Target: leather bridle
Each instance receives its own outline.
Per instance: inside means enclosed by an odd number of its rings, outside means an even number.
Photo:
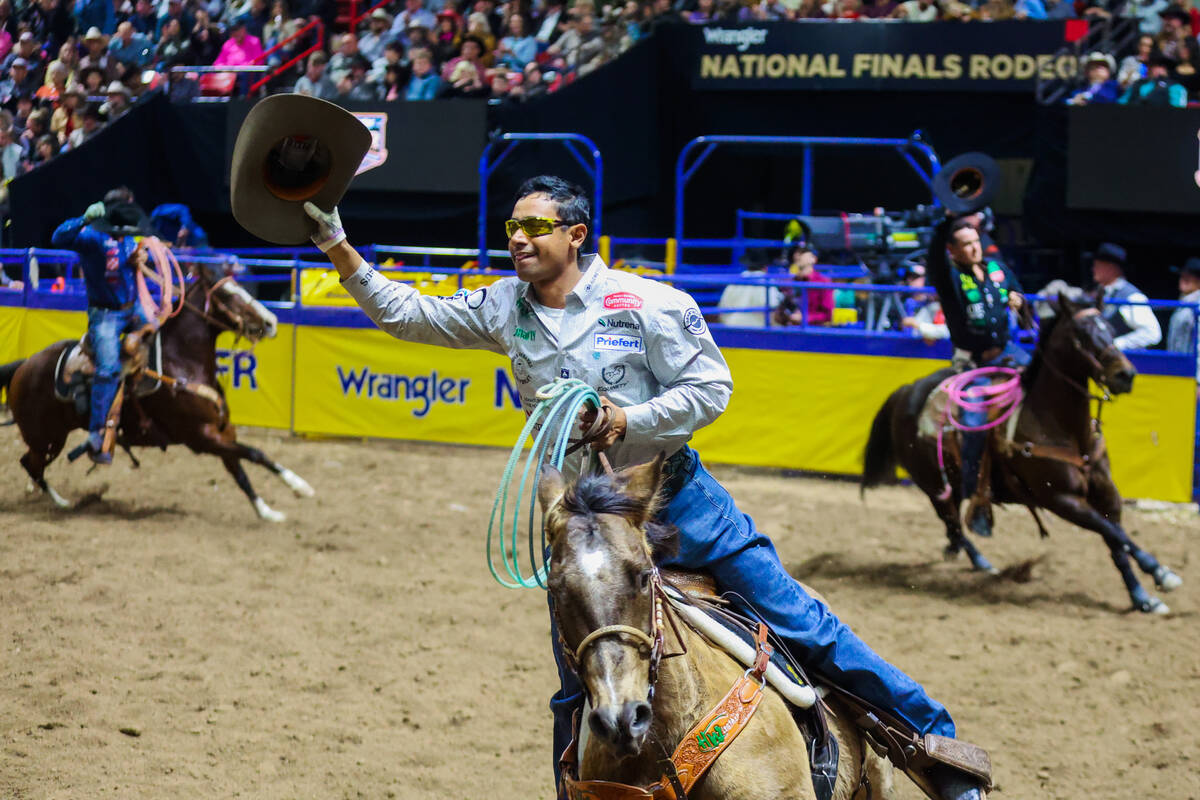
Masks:
[[[1071,343],[1077,353],[1081,355],[1090,366],[1092,371],[1091,377],[1103,391],[1103,396],[1098,396],[1092,393],[1086,385],[1082,384],[1068,375],[1049,357],[1049,353],[1045,352],[1043,356],[1043,363],[1056,375],[1086,398],[1097,401],[1101,409],[1103,403],[1112,399],[1104,372],[1104,366],[1096,356],[1085,347],[1079,339],[1077,332],[1071,331],[1070,336]],[[1078,322],[1086,317],[1099,316],[1098,308],[1085,308],[1075,312],[1072,316],[1072,322]],[[1115,345],[1108,346],[1115,349]]]
[[[561,650],[568,665],[582,680],[584,672],[584,659],[588,650],[600,640],[612,637],[626,637],[633,640],[642,654],[648,654],[650,662],[648,700],[652,700],[660,664],[664,654],[664,623],[669,622],[675,628],[674,620],[667,617],[664,608],[665,595],[658,567],[652,567],[649,588],[652,598],[650,626],[649,634],[641,628],[620,624],[606,625],[589,632],[575,649],[570,648],[565,640],[562,622],[555,603],[555,614]]]

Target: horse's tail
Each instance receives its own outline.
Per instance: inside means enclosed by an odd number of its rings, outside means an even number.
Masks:
[[[17,370],[25,362],[25,358],[0,366],[0,398],[7,404],[7,390]],[[15,420],[11,420],[0,422],[0,426],[13,425]]]
[[[874,418],[864,454],[864,464],[860,484],[860,495],[864,494],[866,489],[885,483],[894,482],[897,462],[892,443],[891,422],[894,408],[903,391],[903,386],[889,396]]]

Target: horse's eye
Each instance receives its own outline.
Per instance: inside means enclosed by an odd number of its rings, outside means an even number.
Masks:
[[[640,572],[638,576],[638,585],[640,591],[645,591],[649,585],[652,575],[652,571],[648,569]]]

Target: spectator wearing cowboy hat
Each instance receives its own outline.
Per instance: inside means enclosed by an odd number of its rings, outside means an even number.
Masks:
[[[1120,95],[1120,87],[1112,77],[1116,67],[1116,61],[1110,54],[1094,51],[1084,59],[1084,69],[1087,83],[1086,87],[1072,94],[1066,102],[1070,105],[1109,104],[1116,103]]]
[[[1124,248],[1112,243],[1101,243],[1092,256],[1092,274],[1098,287],[1097,292],[1106,302],[1116,301],[1121,304],[1106,305],[1102,314],[1113,329],[1115,344],[1119,350],[1144,349],[1159,343],[1162,337],[1161,327],[1151,308],[1143,303],[1147,302],[1147,296],[1123,277],[1127,262],[1127,256]]]
[[[120,77],[120,66],[116,58],[111,55],[107,49],[108,40],[98,27],[91,27],[82,40],[87,50],[87,54],[80,59],[78,67],[81,82],[83,82],[82,73],[90,69],[98,69],[101,73],[100,85]]]
[[[132,96],[129,88],[119,81],[113,81],[106,88],[107,101],[102,105],[100,110],[108,122],[112,122],[122,116],[129,110]]]
[[[1166,56],[1177,59],[1179,56],[1178,49],[1180,41],[1190,36],[1191,17],[1187,11],[1177,6],[1172,6],[1161,12],[1162,27],[1157,39],[1158,50]]]
[[[391,29],[394,17],[382,8],[377,8],[368,17],[369,30],[360,36],[358,42],[358,49],[360,53],[373,62],[382,57],[385,46],[396,38]]]
[[[1180,307],[1173,312],[1169,322],[1166,349],[1173,352],[1192,353],[1197,354],[1197,380],[1200,381],[1200,350],[1197,346],[1197,308],[1188,308]],[[1172,272],[1179,273],[1179,300],[1184,303],[1200,304],[1200,258],[1192,257],[1186,260],[1182,267],[1171,267]],[[1200,385],[1197,385],[1197,399],[1200,400]]]
[[[437,20],[433,13],[425,8],[422,0],[405,0],[405,8],[395,18],[391,27],[392,38],[398,39],[407,46],[408,44],[407,31],[415,25],[431,31],[437,28]]]
[[[1183,86],[1169,77],[1170,72],[1176,65],[1175,60],[1159,52],[1154,52],[1149,58],[1147,64],[1147,76],[1130,86],[1118,101],[1120,104],[1139,105],[1185,107],[1187,103],[1187,92]]]

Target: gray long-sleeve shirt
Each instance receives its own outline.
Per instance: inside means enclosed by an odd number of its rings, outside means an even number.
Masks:
[[[606,452],[614,468],[647,461],[662,450],[671,455],[690,439],[694,431],[714,421],[725,410],[732,390],[731,373],[692,297],[672,287],[628,273],[610,270],[597,255],[580,257],[583,278],[568,295],[562,316],[558,320],[537,303],[529,283],[507,277],[485,288],[447,298],[422,295],[412,287],[387,279],[364,262],[343,284],[372,320],[387,333],[407,341],[451,347],[489,350],[509,357],[524,409],[534,408],[536,389],[559,378],[579,378],[626,410],[627,434]]]

